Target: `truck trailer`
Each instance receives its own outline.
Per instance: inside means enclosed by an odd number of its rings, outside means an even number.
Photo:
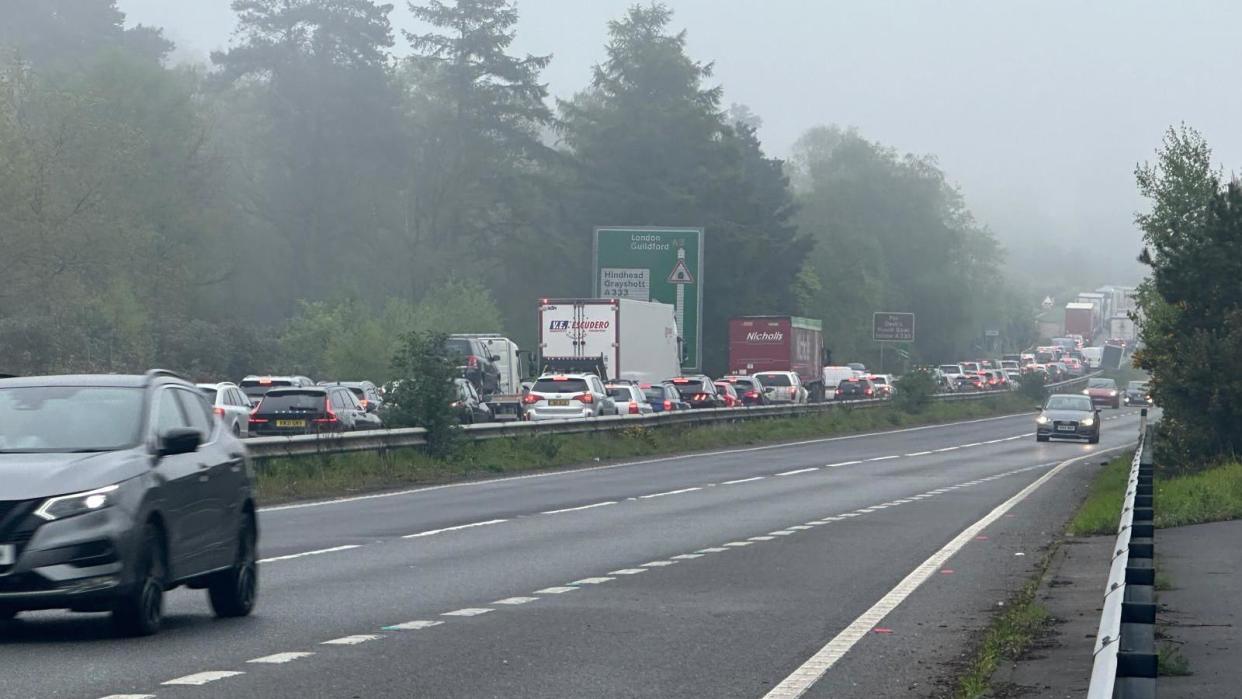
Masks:
[[[731,319],[729,326],[729,373],[748,375],[763,371],[791,371],[798,375],[813,402],[823,401],[826,395],[822,371],[824,355],[821,321],[786,315],[745,316]]]
[[[1065,305],[1065,333],[1081,335],[1088,344],[1096,335],[1096,307],[1094,303],[1088,302],[1072,302]]]
[[[682,343],[672,304],[623,299],[541,299],[539,306],[539,367],[555,371],[559,367],[581,366],[585,363],[601,359],[605,380],[625,380],[657,383],[681,375]]]

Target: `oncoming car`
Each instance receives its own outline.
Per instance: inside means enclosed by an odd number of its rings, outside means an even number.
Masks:
[[[1121,408],[1121,396],[1116,383],[1113,379],[1101,378],[1093,378],[1088,380],[1087,388],[1082,393],[1089,397],[1093,405],[1107,405],[1115,409]]]
[[[1036,439],[1040,442],[1046,442],[1053,438],[1066,438],[1085,439],[1093,445],[1100,442],[1100,416],[1091,399],[1085,396],[1074,394],[1056,394],[1049,397],[1036,421],[1037,428]]]
[[[151,635],[160,629],[166,591],[182,585],[207,591],[212,608],[219,617],[247,616],[255,605],[258,583],[256,552],[258,531],[251,472],[243,443],[222,425],[196,386],[168,372],[156,371],[140,376],[105,375],[40,377],[0,380],[0,480],[4,500],[0,501],[0,622],[30,610],[61,609],[83,612],[110,612],[116,628],[125,635]]]

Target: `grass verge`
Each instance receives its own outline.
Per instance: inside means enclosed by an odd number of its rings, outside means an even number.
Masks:
[[[1045,555],[1039,571],[1013,596],[1004,612],[995,617],[985,632],[979,648],[961,676],[954,696],[960,699],[974,699],[987,693],[991,685],[991,678],[1001,662],[1016,660],[1029,648],[1048,627],[1051,620],[1049,612],[1034,600],[1056,550],[1054,545]]]
[[[1235,462],[1209,468],[1196,473],[1156,478],[1155,484],[1155,525],[1159,528],[1181,526],[1242,518],[1242,463]],[[1088,497],[1070,525],[1070,531],[1076,535],[1115,534],[1124,496],[1132,456],[1114,459],[1103,469],[1092,484]]]
[[[1157,652],[1158,676],[1187,676],[1191,674],[1189,662],[1181,652],[1179,646],[1166,641],[1160,643]]]
[[[927,425],[1031,411],[1029,402],[1014,394],[1003,394],[989,400],[934,403],[917,413],[908,413],[894,406],[863,409],[839,409],[805,417],[739,421],[731,424],[700,426],[633,427],[624,430],[583,435],[546,435],[463,443],[451,458],[435,459],[417,449],[272,459],[256,462],[258,498],[264,504],[328,496],[345,496],[419,484],[431,484],[613,460],[845,435],[871,431]]]

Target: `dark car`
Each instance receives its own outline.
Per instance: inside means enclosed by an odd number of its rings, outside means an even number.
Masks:
[[[64,609],[83,612],[110,612],[116,628],[127,635],[149,635],[160,629],[165,591],[181,585],[207,590],[213,611],[220,617],[246,616],[254,607],[257,590],[257,526],[250,468],[244,444],[223,426],[195,385],[168,372],[154,371],[142,376],[103,375],[40,377],[0,380],[0,614],[0,622],[27,610]]]
[[[714,383],[709,377],[703,376],[674,377],[670,382],[678,392],[682,399],[695,409],[725,407],[725,400],[720,395]]]
[[[1150,390],[1147,383],[1142,381],[1132,381],[1127,384],[1124,397],[1124,402],[1126,406],[1135,405],[1149,406],[1154,404],[1153,400],[1150,394]]]
[[[455,400],[451,406],[454,410],[460,424],[471,424],[493,422],[495,417],[491,409],[480,397],[473,384],[464,378],[454,379],[455,392]]]
[[[683,400],[680,394],[672,383],[660,383],[658,384],[640,384],[640,388],[655,413],[676,411],[690,409],[690,404]]]
[[[835,396],[836,400],[856,400],[871,399],[876,397],[874,385],[867,378],[853,378],[840,381],[836,389]]]
[[[471,381],[484,399],[499,391],[500,380],[499,357],[492,354],[479,338],[451,336],[445,341],[445,350],[448,356],[457,361],[463,377]]]
[[[1036,421],[1037,425],[1036,439],[1040,442],[1046,442],[1053,438],[1066,438],[1085,439],[1092,444],[1097,444],[1100,439],[1100,413],[1095,408],[1092,400],[1086,396],[1074,394],[1056,394],[1049,397]]]
[[[749,406],[767,405],[770,401],[764,391],[764,387],[758,380],[751,376],[726,376],[721,380],[732,384],[743,404]]]
[[[380,414],[384,404],[384,400],[379,389],[372,381],[338,381],[336,382],[321,382],[317,385],[324,387],[333,386],[344,387],[351,391],[366,414],[359,417],[357,429],[382,429],[383,423]]]
[[[252,375],[246,377],[238,384],[252,404],[257,404],[262,397],[270,390],[274,388],[301,387],[314,386],[315,382],[304,376],[262,376]]]
[[[258,436],[291,435],[349,431],[372,428],[372,416],[366,412],[350,390],[339,386],[321,387],[310,387],[273,389],[263,396],[251,413],[249,428],[251,435]]]

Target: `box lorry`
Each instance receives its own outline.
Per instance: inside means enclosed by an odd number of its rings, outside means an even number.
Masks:
[[[1072,302],[1065,305],[1065,333],[1081,335],[1088,341],[1095,336],[1096,307],[1094,303],[1084,302]]]
[[[791,371],[798,375],[812,402],[823,402],[826,394],[822,370],[824,359],[822,321],[786,315],[766,315],[762,316],[744,316],[731,319],[729,327],[729,374],[751,375],[763,371]]]
[[[621,298],[617,299],[541,299],[539,305],[539,368],[556,371],[560,367],[574,367],[598,361],[602,366],[604,380],[625,380],[657,383],[681,375],[682,341],[675,318],[674,305]]]

